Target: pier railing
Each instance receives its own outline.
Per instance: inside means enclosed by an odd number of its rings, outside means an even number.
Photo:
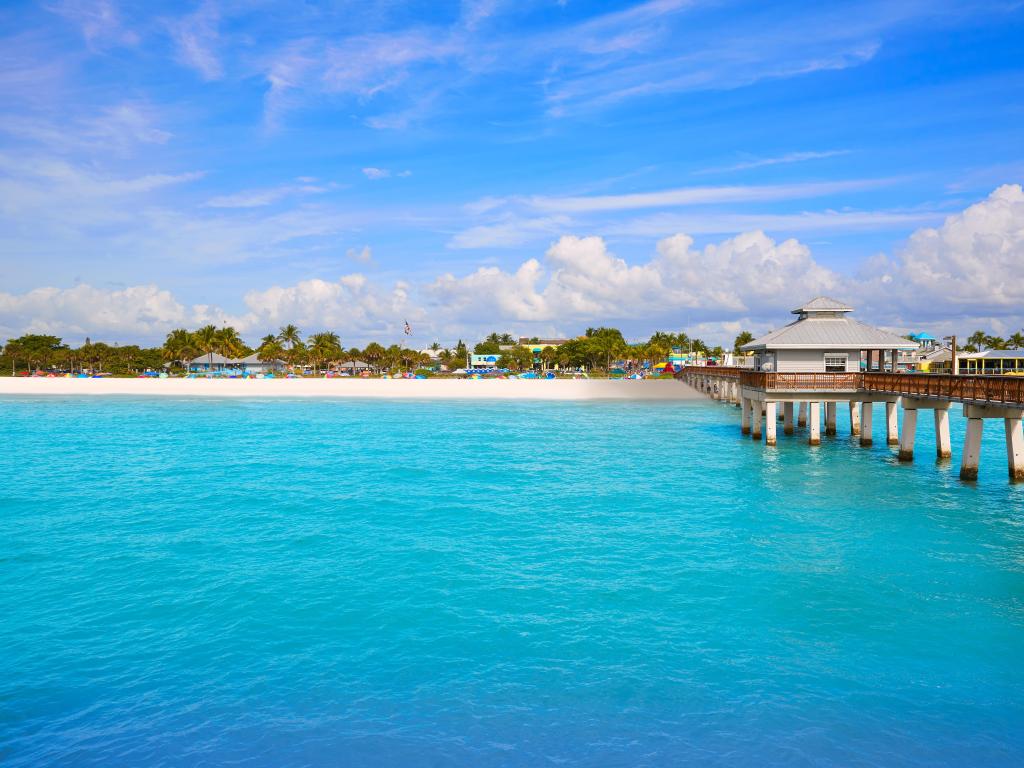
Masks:
[[[864,373],[862,386],[864,390],[927,398],[931,397],[949,400],[1019,405],[1024,403],[1024,377],[972,375]]]
[[[769,391],[847,392],[860,391],[967,402],[1004,404],[1015,406],[1024,405],[1024,377],[914,373],[910,374],[887,373],[785,373],[758,371],[740,368],[688,366],[680,372],[680,376],[695,374],[721,379],[739,379],[740,386]]]

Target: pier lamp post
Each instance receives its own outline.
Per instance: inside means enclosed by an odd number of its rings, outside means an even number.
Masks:
[[[943,337],[943,340],[951,343],[951,366],[950,370],[952,375],[958,375],[957,345],[956,341],[958,337],[955,335]]]

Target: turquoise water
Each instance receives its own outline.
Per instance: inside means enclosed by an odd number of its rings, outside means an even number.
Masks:
[[[921,418],[916,464],[901,467],[884,444],[861,450],[843,432],[812,450],[799,433],[771,451],[739,435],[738,409],[708,402],[629,404],[0,399],[0,763],[9,766],[664,766],[668,765],[1007,766],[1024,763],[1024,488],[1007,484],[1001,423],[987,425],[980,482],[962,486],[955,463],[935,464],[930,419]],[[963,419],[953,418],[954,454],[959,456]]]

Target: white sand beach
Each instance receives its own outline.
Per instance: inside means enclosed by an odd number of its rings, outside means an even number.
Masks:
[[[700,393],[683,382],[672,380],[540,380],[374,379],[123,379],[113,378],[91,379],[29,377],[9,378],[0,378],[0,395],[38,396],[233,397],[311,397],[334,398],[562,400],[704,400]]]

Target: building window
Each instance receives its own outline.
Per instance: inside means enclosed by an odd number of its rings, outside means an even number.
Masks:
[[[847,354],[826,354],[824,358],[825,370],[827,372],[845,372],[847,369]]]

